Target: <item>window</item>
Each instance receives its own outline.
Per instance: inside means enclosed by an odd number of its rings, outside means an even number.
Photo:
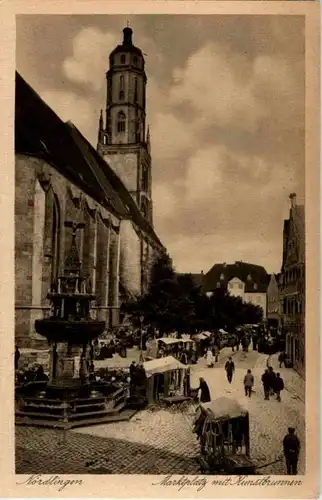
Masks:
[[[233,289],[234,288],[234,284],[233,283],[229,283],[228,288]]]
[[[258,287],[256,283],[254,283],[254,290],[257,290]]]
[[[257,298],[257,303],[261,303],[261,298],[259,295]]]
[[[252,278],[250,273],[247,277],[247,280],[250,281],[251,281]]]
[[[220,280],[224,280],[224,274],[221,274],[220,276]]]
[[[124,91],[122,90],[120,90],[119,95],[119,100],[124,100],[125,94],[124,96]]]
[[[135,66],[136,65],[137,67],[138,63],[138,58],[136,56],[133,58],[133,62]]]
[[[121,111],[118,113],[117,120],[117,131],[120,132],[125,132],[126,126],[126,117],[123,111]]]
[[[217,281],[216,288],[220,288],[221,284],[220,286],[220,282],[218,282]]]
[[[243,289],[243,284],[241,283],[237,285],[239,286],[238,287],[239,289]]]
[[[126,60],[126,56],[124,55],[125,54],[121,55],[121,64],[125,64]]]
[[[138,100],[138,80],[139,79],[135,78],[134,83],[134,99],[136,103]]]
[[[124,75],[121,75],[120,78],[120,90],[124,90]]]

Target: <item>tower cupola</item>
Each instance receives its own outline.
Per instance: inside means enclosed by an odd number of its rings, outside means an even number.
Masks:
[[[132,46],[132,38],[133,30],[129,27],[125,27],[123,30],[123,45],[126,46]]]

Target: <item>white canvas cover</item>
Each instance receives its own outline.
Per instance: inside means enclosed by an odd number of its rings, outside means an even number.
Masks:
[[[156,340],[163,342],[165,344],[169,345],[182,342],[184,340],[171,337],[164,337]]]
[[[225,397],[221,397],[217,399],[206,403],[202,403],[201,408],[211,414],[215,420],[222,420],[240,417],[241,416],[245,416],[248,414],[247,410],[240,405],[236,400],[229,398]]]
[[[148,378],[155,374],[159,373],[163,373],[174,370],[181,369],[187,370],[188,368],[187,366],[181,363],[172,356],[168,356],[144,362],[143,366],[146,372]]]

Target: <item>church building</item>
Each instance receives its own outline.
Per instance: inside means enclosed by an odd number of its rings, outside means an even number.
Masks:
[[[22,347],[43,347],[46,341],[36,333],[34,327],[35,320],[47,316],[50,311],[47,295],[64,271],[64,263],[70,247],[71,231],[65,224],[80,223],[85,227],[77,232],[77,243],[82,272],[87,281],[87,287],[97,296],[91,313],[98,319],[106,321],[106,328],[117,327],[122,323],[122,305],[127,299],[144,293],[148,285],[151,266],[157,256],[165,250],[154,230],[152,215],[151,161],[149,134],[145,129],[145,112],[146,78],[142,53],[132,45],[132,30],[125,27],[123,45],[117,47],[110,56],[110,68],[107,74],[106,126],[101,115],[97,151],[71,122],[64,123],[20,75],[16,73],[15,123],[15,314],[16,342]]]

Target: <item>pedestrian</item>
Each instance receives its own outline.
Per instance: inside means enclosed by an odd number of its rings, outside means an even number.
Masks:
[[[299,438],[295,435],[295,429],[289,426],[288,430],[288,434],[284,437],[283,442],[283,449],[286,462],[287,472],[288,475],[297,475],[297,468],[298,460],[300,449],[300,442]]]
[[[20,355],[21,355],[20,352],[19,347],[17,344],[15,347],[15,353],[14,362],[15,370],[18,370]]]
[[[235,333],[232,337],[232,352],[236,351],[235,350],[235,346],[237,350],[238,338],[236,334]]]
[[[218,362],[219,350],[218,346],[219,345],[215,344],[212,350],[213,354],[215,358],[215,362]]]
[[[280,353],[278,359],[279,363],[279,367],[282,368],[282,364],[284,363],[285,368],[286,366],[285,362],[287,358],[286,352],[284,351]]]
[[[279,373],[276,374],[275,385],[275,392],[277,396],[277,401],[281,402],[281,398],[280,394],[281,392],[284,388],[284,382]]]
[[[269,368],[268,366],[268,371],[270,379],[270,387],[269,392],[270,390],[270,395],[272,395],[273,396],[275,392],[276,382],[276,374],[273,369],[274,368],[270,366]]]
[[[233,360],[232,362],[232,357],[229,357],[229,358],[225,365],[225,369],[227,377],[228,382],[231,384],[233,376],[235,370],[235,366]]]
[[[270,386],[271,378],[268,369],[266,369],[261,378],[263,386],[264,392],[264,398],[265,400],[269,400],[270,390]]]
[[[198,389],[196,389],[201,391],[200,396],[200,402],[203,403],[209,402],[211,401],[210,392],[208,385],[205,380],[201,377],[200,376],[199,382],[200,380],[200,384]]]
[[[213,356],[211,348],[208,348],[206,355],[207,366],[210,368],[214,366],[214,363]]]
[[[252,389],[252,388],[254,385],[254,377],[250,369],[249,370],[248,368],[247,373],[244,378],[244,381],[245,395],[251,397]]]

